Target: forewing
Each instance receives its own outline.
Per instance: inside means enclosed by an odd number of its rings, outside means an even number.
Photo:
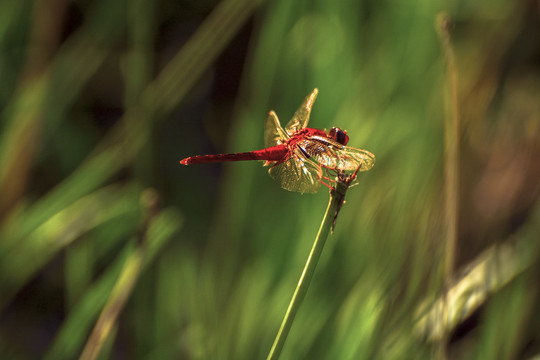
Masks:
[[[303,149],[305,154],[315,160],[320,164],[331,169],[347,171],[368,171],[373,167],[375,160],[375,156],[370,152],[365,150],[347,147],[328,138],[323,138],[318,136],[314,136],[310,138],[301,141],[297,144]]]
[[[299,149],[297,149],[298,153],[294,156],[290,156],[286,161],[276,164],[269,169],[269,173],[272,178],[280,184],[283,189],[303,193],[313,193],[317,192],[320,186],[319,180],[322,175],[322,170],[316,163],[306,158],[304,158]]]
[[[281,127],[279,119],[274,111],[270,111],[266,120],[264,138],[266,147],[270,147],[282,144],[286,141],[289,137],[285,130]]]
[[[291,135],[302,129],[306,128],[309,121],[311,109],[316,98],[319,90],[315,88],[310,95],[306,97],[306,98],[302,104],[295,113],[293,117],[285,127],[285,131],[290,135]]]
[[[340,160],[336,151],[344,147],[344,146],[328,138],[324,138],[317,136],[312,137],[298,142],[298,146],[303,150],[306,155],[314,159],[318,163],[328,168],[337,169],[340,164]]]

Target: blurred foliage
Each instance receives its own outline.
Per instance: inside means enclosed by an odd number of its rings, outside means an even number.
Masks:
[[[282,359],[409,359],[452,358],[528,359],[540,354],[539,262],[540,120],[540,12],[537,1],[345,1],[149,1],[19,0],[0,3],[0,359],[72,359],[81,356],[122,359],[265,359],[278,329],[325,210],[328,194],[302,195],[281,190],[260,165],[252,162],[183,167],[178,160],[199,153],[246,151],[263,147],[264,120],[272,108],[285,123],[308,93],[316,86],[321,91],[312,111],[310,126],[320,128],[341,127],[348,130],[351,146],[373,151],[378,163],[348,193],[333,236],[329,238],[310,289],[294,323],[282,353]],[[445,175],[445,121],[454,115],[459,122],[457,147],[456,209],[448,213]],[[442,48],[434,23],[439,12],[448,12],[455,67],[457,101],[453,103]],[[442,336],[418,335],[419,309],[428,302],[444,310],[432,319],[432,329],[443,327]],[[448,318],[458,286],[463,316]],[[448,241],[454,241],[453,255],[448,253]]]

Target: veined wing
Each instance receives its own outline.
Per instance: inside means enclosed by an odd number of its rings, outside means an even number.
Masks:
[[[375,156],[370,152],[365,150],[348,147],[345,146],[341,149],[335,149],[333,150],[336,156],[335,158],[330,161],[331,164],[326,166],[339,170],[346,171],[356,171],[357,169],[360,171],[367,171],[371,169],[374,165],[375,161]],[[323,163],[323,160],[320,161]]]
[[[336,154],[338,155],[339,161],[337,168],[340,170],[351,171],[356,171],[357,168],[359,172],[360,171],[367,171],[371,169],[375,163],[375,155],[366,150],[352,148],[346,146],[342,149],[336,150]]]
[[[265,147],[271,147],[282,144],[290,137],[286,132],[281,126],[279,119],[274,111],[270,111],[267,118],[265,126],[264,138],[265,142]]]
[[[329,138],[325,138],[317,136],[312,137],[299,142],[298,145],[306,155],[315,159],[320,164],[331,169],[347,171],[356,171],[357,168],[360,171],[368,171],[373,167],[375,160],[375,156],[370,152],[365,150],[347,147]]]
[[[272,178],[280,184],[283,189],[303,193],[313,193],[317,192],[320,186],[319,180],[322,175],[322,171],[319,165],[304,156],[301,150],[297,148],[294,155],[289,157],[286,161],[276,164],[269,169],[269,173]]]
[[[290,135],[291,135],[302,129],[306,128],[309,121],[312,106],[318,94],[318,90],[319,89],[315,88],[310,95],[308,95],[302,104],[295,113],[293,117],[285,127],[285,131]]]

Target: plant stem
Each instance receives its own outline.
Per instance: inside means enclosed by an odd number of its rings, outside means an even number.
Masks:
[[[458,86],[458,74],[455,62],[454,52],[452,47],[450,30],[451,20],[447,13],[440,13],[436,19],[436,26],[446,65],[449,102],[444,125],[444,226],[445,238],[444,277],[445,305],[450,306],[448,300],[450,283],[453,277],[457,236],[459,188],[459,136],[460,132]],[[439,353],[437,357],[444,360],[448,358],[447,338],[445,333],[440,342]]]
[[[449,111],[445,118],[444,131],[444,144],[445,148],[444,155],[444,168],[445,216],[446,248],[445,275],[447,280],[451,279],[453,274],[455,251],[457,232],[457,215],[459,192],[459,142],[460,126],[459,111],[458,88],[458,74],[455,62],[454,54],[451,42],[451,35],[449,30],[451,22],[448,14],[442,13],[437,16],[437,29],[443,52],[446,64],[448,88],[449,92]]]
[[[323,219],[304,268],[279,330],[269,354],[266,360],[274,360],[278,359],[297,312],[307,292],[317,264],[323,249],[326,240],[330,231],[333,227],[339,211],[344,201],[345,195],[353,177],[339,178],[336,184],[336,188],[330,192],[330,200]]]

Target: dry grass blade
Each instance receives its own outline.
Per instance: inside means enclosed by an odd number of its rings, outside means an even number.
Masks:
[[[87,339],[87,349],[83,355],[91,358],[97,355],[102,344],[111,333],[110,331],[132,290],[135,283],[139,276],[152,262],[158,253],[172,236],[177,233],[182,225],[182,219],[176,211],[167,209],[160,212],[150,219],[144,235],[144,240],[141,244],[134,241],[127,244],[114,263],[109,266],[104,274],[93,285],[70,312],[56,336],[55,340],[46,355],[44,359],[74,359]],[[101,316],[90,339],[86,338],[92,325],[96,320],[101,310]]]
[[[444,207],[446,256],[445,271],[445,276],[451,279],[453,270],[457,232],[457,217],[459,193],[459,150],[460,128],[458,94],[458,73],[456,67],[454,54],[451,43],[450,29],[451,23],[448,14],[443,13],[438,15],[436,23],[437,30],[442,47],[447,69],[447,78],[449,93],[449,108],[445,117],[444,132],[445,136],[444,167],[444,180],[445,196]]]
[[[430,303],[422,303],[418,310],[418,314],[421,314],[415,328],[416,333],[422,338],[431,341],[440,341],[444,339],[461,323],[486,302],[490,295],[494,294],[517,277],[532,265],[536,259],[538,249],[531,245],[530,236],[524,236],[517,241],[511,241],[491,247],[478,256],[475,260],[460,272],[456,279],[449,287],[447,293]]]

